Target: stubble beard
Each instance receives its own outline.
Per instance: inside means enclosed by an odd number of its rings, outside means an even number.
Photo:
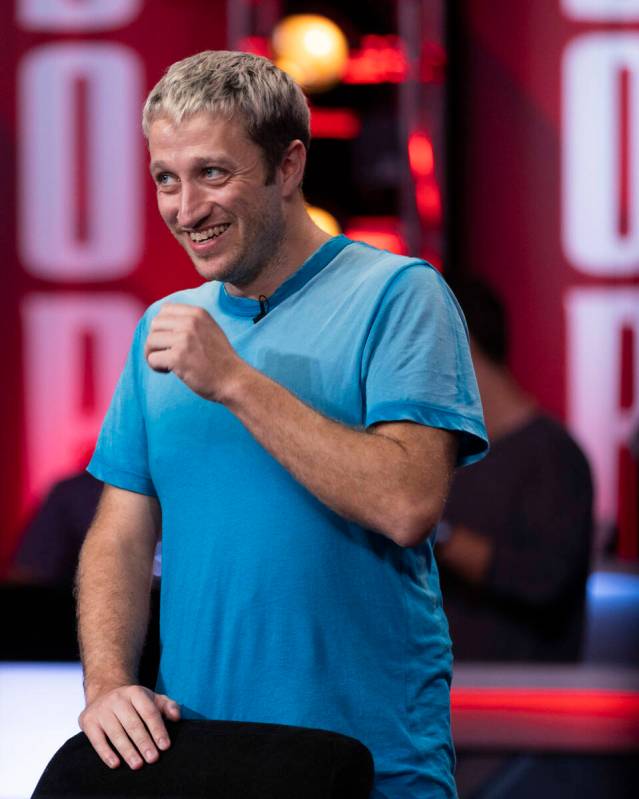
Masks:
[[[255,228],[250,238],[245,240],[239,252],[220,274],[213,279],[230,284],[238,289],[242,289],[250,285],[261,276],[275,272],[281,262],[286,236],[286,229],[283,215],[279,212],[275,215],[270,215],[266,218],[260,218],[255,224]],[[197,270],[199,265],[193,260]]]

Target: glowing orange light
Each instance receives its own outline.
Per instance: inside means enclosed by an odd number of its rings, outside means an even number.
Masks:
[[[314,138],[353,139],[359,135],[361,128],[361,121],[354,112],[348,109],[324,108],[311,108],[311,133]]]
[[[273,31],[272,44],[276,64],[291,75],[301,86],[310,92],[326,90],[341,80],[348,62],[348,43],[342,31],[334,22],[323,16],[312,14],[290,15],[279,22]]]
[[[360,48],[351,52],[341,78],[344,83],[353,84],[399,83],[407,79],[409,72],[409,64],[401,38],[392,34],[384,36],[371,34],[362,37]],[[442,46],[432,42],[424,42],[419,64],[418,75],[420,80],[425,83],[441,83],[445,76],[446,56]],[[271,58],[273,55],[270,42],[265,37],[251,36],[241,40],[238,45],[238,49]],[[299,69],[290,59],[288,63],[292,70]]]
[[[410,135],[408,141],[408,150],[410,167],[414,175],[424,176],[428,176],[432,174],[434,170],[434,154],[431,140],[425,132],[417,131]]]
[[[337,235],[341,233],[341,228],[334,216],[324,209],[306,204],[306,209],[314,223],[329,235]]]
[[[381,249],[403,255],[407,254],[407,248],[405,240],[399,231],[399,219],[392,217],[355,217],[351,222],[344,234],[351,239],[364,242]]]

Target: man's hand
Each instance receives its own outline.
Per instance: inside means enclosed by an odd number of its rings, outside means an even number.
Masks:
[[[145,356],[150,367],[157,371],[171,371],[196,393],[208,400],[221,401],[226,387],[246,365],[235,352],[224,333],[207,311],[201,308],[184,304],[166,303],[152,322],[145,346]]]
[[[166,750],[171,744],[162,716],[175,722],[180,719],[180,711],[176,702],[165,696],[138,685],[129,685],[118,687],[101,694],[89,702],[79,718],[80,727],[104,763],[111,768],[120,766],[120,761],[109,742],[133,770],[140,768],[144,762],[152,763],[158,760],[160,750]]]

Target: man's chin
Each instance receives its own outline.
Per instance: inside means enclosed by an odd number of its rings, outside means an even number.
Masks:
[[[252,283],[262,270],[258,268],[254,270],[247,269],[244,258],[237,259],[223,258],[219,255],[202,256],[186,249],[191,261],[198,274],[206,281],[217,281],[231,284],[239,288]]]
[[[198,274],[205,280],[210,281],[217,280],[223,282],[227,281],[227,275],[232,271],[232,267],[220,261],[219,257],[210,256],[206,257],[187,251],[193,265]]]

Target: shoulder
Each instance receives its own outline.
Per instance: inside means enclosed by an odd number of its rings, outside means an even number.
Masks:
[[[432,265],[420,258],[400,255],[387,251],[359,241],[350,241],[335,259],[341,269],[349,268],[354,269],[363,277],[369,279],[377,279],[383,282],[390,280],[408,269],[413,272],[426,273],[432,272],[438,274],[436,269]]]
[[[432,299],[437,297],[449,299],[456,305],[454,298],[444,278],[433,265],[417,257],[403,256],[376,248],[363,242],[351,241],[336,258],[333,265],[331,281],[338,276],[340,280],[359,292],[367,292],[387,301],[399,295],[409,295]]]

